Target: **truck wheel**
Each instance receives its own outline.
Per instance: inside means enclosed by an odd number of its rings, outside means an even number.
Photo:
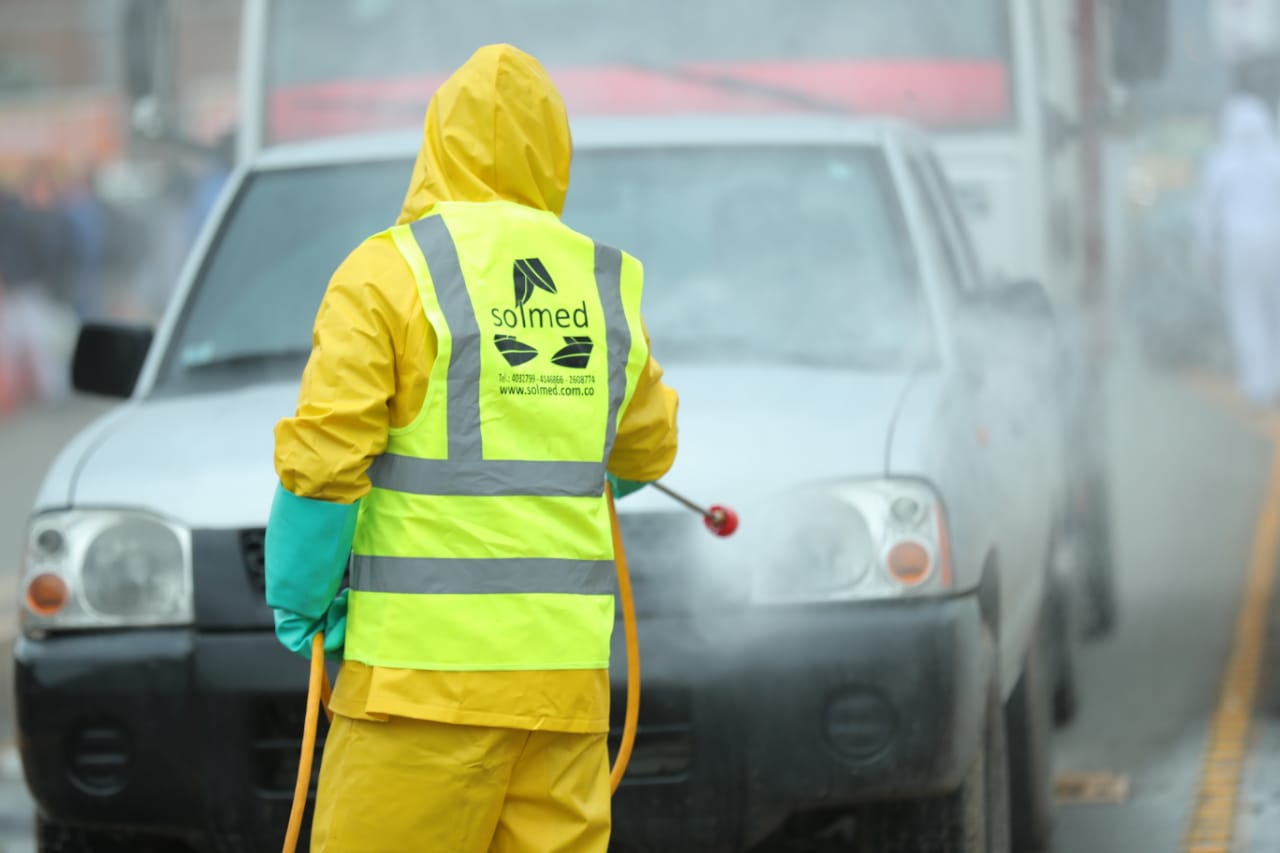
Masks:
[[[1051,687],[1052,720],[1055,726],[1062,727],[1074,720],[1078,711],[1079,700],[1074,658],[1074,650],[1070,604],[1070,593],[1063,582],[1055,581],[1051,586],[1051,593],[1046,612],[1052,653],[1048,679]]]
[[[1073,486],[1075,509],[1072,533],[1083,584],[1084,602],[1088,605],[1083,614],[1082,635],[1088,642],[1104,639],[1114,631],[1117,619],[1116,570],[1110,516],[1111,501],[1104,471],[1099,464],[1087,467]],[[1101,454],[1101,450],[1093,449],[1093,454]]]
[[[1011,853],[1009,785],[1006,746],[1006,725],[998,686],[993,684],[989,693],[984,723],[983,746],[959,789],[942,798],[873,806],[859,813],[857,819],[858,853]]]
[[[984,747],[981,762],[980,782],[976,779],[964,787],[981,788],[983,792],[981,807],[967,818],[966,824],[968,828],[984,827],[985,846],[959,846],[956,850],[990,853],[1011,853],[1010,785],[1006,733],[1006,721],[997,676],[993,675],[993,682],[990,686],[984,726]]]
[[[1051,738],[1053,727],[1054,687],[1048,665],[1049,658],[1046,640],[1047,630],[1042,626],[1037,633],[1037,640],[1029,651],[1023,672],[1006,708],[1006,728],[1008,756],[1012,843],[1018,853],[1038,853],[1048,850],[1053,826],[1053,787]]]

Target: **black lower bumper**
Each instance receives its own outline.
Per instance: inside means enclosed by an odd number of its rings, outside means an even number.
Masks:
[[[181,630],[154,630],[18,641],[15,650],[15,686],[21,755],[28,784],[42,814],[53,821],[182,837],[196,850],[279,850],[297,770],[308,664],[280,647],[269,632],[205,634]]]
[[[976,752],[991,663],[975,597],[760,609],[696,617],[646,618],[641,621],[643,691],[640,731],[627,780],[615,799],[615,847],[619,850],[735,850],[766,835],[790,814],[872,800],[932,794],[956,786]],[[21,752],[29,786],[42,813],[58,822],[184,838],[195,850],[276,850],[287,818],[302,732],[306,662],[280,648],[270,632],[204,633],[182,630],[153,630],[25,640],[16,645],[16,690]],[[622,728],[625,659],[621,626],[615,633],[614,734]]]
[[[640,730],[630,772],[615,800],[615,838],[620,849],[736,850],[767,835],[791,814],[865,802],[931,795],[955,788],[976,755],[994,654],[984,634],[976,595],[941,599],[760,609],[686,620],[649,620],[641,623],[643,685]],[[621,668],[614,675],[614,728],[620,730],[624,695]],[[615,662],[624,660],[620,630],[615,637]]]

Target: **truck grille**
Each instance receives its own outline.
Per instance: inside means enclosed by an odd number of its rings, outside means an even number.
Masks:
[[[249,529],[240,532],[240,546],[247,577],[251,588],[259,593],[265,594],[265,529]]]
[[[641,716],[638,722],[636,739],[627,775],[628,779],[656,781],[683,777],[690,771],[693,759],[693,734],[691,697],[687,688],[653,685],[644,687]],[[611,704],[611,727],[608,743],[611,762],[615,759],[622,735],[625,712],[625,691],[614,690]]]
[[[305,714],[305,703],[301,696],[261,698],[255,703],[250,717],[251,780],[256,789],[267,796],[287,797],[292,795],[297,776]],[[318,725],[317,740],[312,768],[312,797],[317,783],[327,723],[321,719]]]

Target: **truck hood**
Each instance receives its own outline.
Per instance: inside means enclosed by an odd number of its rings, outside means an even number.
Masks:
[[[883,476],[895,411],[910,381],[907,372],[861,372],[797,368],[694,368],[669,366],[665,378],[680,394],[678,456],[664,483],[700,501],[733,503],[808,481],[845,477]],[[626,510],[670,509],[670,498],[646,489],[625,500]]]
[[[884,474],[894,413],[909,383],[906,372],[864,373],[804,368],[746,368],[668,367],[666,380],[680,392],[680,447],[677,460],[665,482],[704,501],[737,500],[813,480]],[[158,513],[195,528],[251,528],[265,525],[277,480],[273,464],[273,427],[279,419],[291,415],[296,404],[297,383],[283,382],[212,394],[141,401],[123,407],[100,424],[70,487],[71,503],[78,506],[130,507]],[[627,510],[670,509],[669,498],[646,489],[625,501]]]
[[[280,418],[292,415],[296,406],[297,382],[256,385],[228,392],[148,400],[130,404],[101,426],[102,431],[81,465],[71,488],[72,504],[79,506],[103,506],[145,509],[195,528],[260,528],[266,523],[277,480],[273,465],[274,425]]]

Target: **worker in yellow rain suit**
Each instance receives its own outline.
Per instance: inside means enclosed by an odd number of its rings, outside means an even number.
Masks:
[[[676,396],[663,382],[639,314],[643,271],[636,259],[567,228],[559,219],[569,181],[571,141],[563,102],[539,62],[511,46],[480,48],[435,94],[427,111],[423,144],[397,225],[364,241],[336,270],[320,307],[296,416],[277,425],[275,462],[280,481],[267,531],[267,594],[282,642],[299,653],[323,629],[328,652],[343,659],[331,703],[334,719],[324,750],[312,836],[315,851],[530,851],[606,851],[610,825],[607,751],[610,638],[615,614],[612,540],[605,486],[607,476],[625,491],[663,476],[674,460]],[[349,563],[349,590],[338,592]]]

